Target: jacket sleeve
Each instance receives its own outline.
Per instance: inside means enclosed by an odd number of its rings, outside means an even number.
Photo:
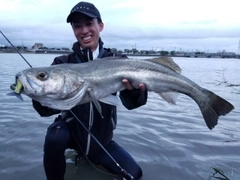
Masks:
[[[70,55],[65,55],[59,56],[54,58],[54,60],[51,65],[61,64],[64,63],[68,63],[70,56],[72,56],[72,54],[68,54]]]
[[[62,111],[58,110],[49,108],[45,106],[42,106],[38,101],[32,100],[32,104],[34,109],[38,112],[41,117],[46,117],[56,114],[58,114]]]
[[[134,89],[136,90],[124,90],[120,92],[120,98],[122,102],[123,105],[129,110],[134,109],[146,104],[148,95],[148,91],[146,91],[148,90],[144,91],[138,89]]]

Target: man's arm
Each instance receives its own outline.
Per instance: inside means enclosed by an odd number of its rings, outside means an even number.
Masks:
[[[42,106],[38,101],[32,100],[32,104],[34,108],[39,114],[41,117],[46,117],[56,114],[58,114],[62,111],[58,110],[49,108],[45,106]]]

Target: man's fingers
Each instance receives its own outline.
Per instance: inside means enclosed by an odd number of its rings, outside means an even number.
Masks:
[[[131,90],[135,89],[133,87],[127,79],[123,79],[122,82],[126,88],[126,89]]]
[[[131,90],[135,89],[134,88],[130,82],[126,79],[123,79],[122,82],[126,88],[126,89]],[[139,84],[138,88],[143,91],[147,90],[146,89],[145,85],[142,83],[140,84]]]
[[[147,90],[146,89],[146,88],[144,84],[139,84],[139,89],[143,91]]]

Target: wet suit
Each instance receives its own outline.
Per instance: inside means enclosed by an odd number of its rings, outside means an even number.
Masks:
[[[48,180],[63,180],[66,168],[65,151],[68,147],[74,149],[83,153],[93,162],[101,165],[114,174],[120,174],[120,169],[116,165],[88,133],[78,121],[78,120],[74,118],[70,111],[65,112],[60,115],[55,119],[54,123],[49,126],[45,139],[44,150],[44,166],[46,174]],[[113,135],[113,130],[115,129],[117,121],[116,106],[111,105],[100,102],[102,109],[102,114],[104,118],[102,118],[93,103],[89,103],[78,105],[71,109],[72,111],[91,132],[111,155],[120,165],[124,169],[133,176],[136,180],[142,178],[142,170],[128,152],[127,152],[112,139]],[[130,110],[145,104],[147,100],[147,91],[144,92],[138,89],[133,90],[124,90],[120,92],[120,99],[125,107]],[[64,63],[83,63],[91,60],[92,54],[90,50],[81,50],[78,42],[74,43],[72,48],[74,52],[68,55],[60,56],[55,58],[52,65]],[[33,106],[38,113],[42,116],[49,116],[61,113],[60,111],[41,106],[39,102],[33,100]],[[118,54],[114,55],[109,49],[103,49],[103,42],[99,38],[99,58],[112,56],[125,57],[124,55]]]

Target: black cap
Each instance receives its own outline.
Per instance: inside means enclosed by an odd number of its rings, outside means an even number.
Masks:
[[[74,6],[70,12],[70,13],[67,18],[67,23],[72,22],[73,15],[76,13],[81,13],[85,15],[95,19],[96,18],[100,20],[101,22],[101,16],[97,8],[92,4],[88,2],[80,2]]]

